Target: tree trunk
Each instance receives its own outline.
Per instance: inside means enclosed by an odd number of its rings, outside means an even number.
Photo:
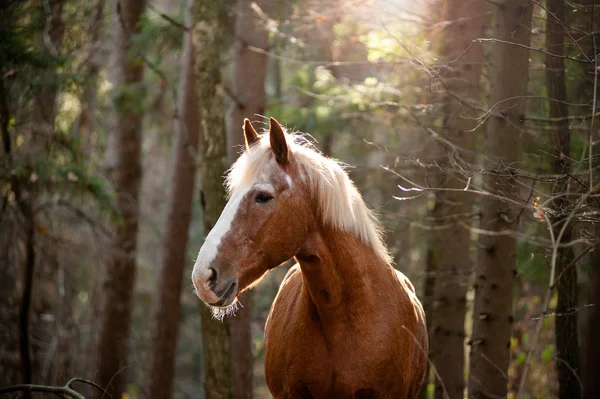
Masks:
[[[268,59],[265,54],[250,50],[248,46],[261,49],[268,50],[269,44],[269,33],[266,27],[267,22],[261,18],[262,13],[269,15],[273,8],[275,0],[260,0],[253,2],[238,0],[235,10],[236,14],[235,27],[235,42],[234,47],[232,85],[231,89],[232,99],[227,115],[227,140],[228,156],[230,164],[236,160],[244,145],[244,138],[242,132],[243,118],[262,121],[257,115],[264,115],[266,105],[265,80]]]
[[[32,226],[25,229],[32,230],[31,234],[27,231],[26,246],[33,245],[32,239],[36,242],[32,256],[37,259],[30,265],[35,269],[32,281],[33,287],[24,286],[24,290],[31,290],[30,336],[37,338],[31,341],[31,377],[35,382],[53,385],[57,382],[52,377],[58,374],[68,372],[68,370],[60,370],[61,365],[68,365],[68,353],[54,351],[55,346],[63,347],[68,340],[61,336],[61,322],[71,313],[70,304],[58,298],[58,269],[56,259],[47,253],[42,256],[36,256],[43,251],[43,240],[38,240],[35,231],[35,216],[32,212],[31,217],[24,217]],[[36,87],[34,95],[35,107],[33,118],[36,123],[30,145],[40,153],[46,150],[53,136],[57,110],[60,79],[56,65],[40,73],[43,84]],[[65,23],[63,19],[66,0],[50,0],[45,5],[39,4],[38,13],[40,32],[38,38],[40,53],[49,58],[61,55],[62,43],[65,31]],[[36,200],[36,194],[24,192],[24,205],[34,211]],[[48,373],[51,367],[54,374]]]
[[[584,399],[595,399],[600,398],[600,380],[597,373],[600,368],[600,341],[597,336],[600,329],[600,223],[595,223],[592,229],[592,234],[597,241],[595,246],[589,256],[589,267],[588,298],[584,299],[582,304],[593,305],[586,309],[588,315],[584,315],[582,310],[578,317],[586,317],[588,324],[584,332],[580,350],[581,372]],[[593,63],[587,64],[577,85],[577,89],[589,94],[589,100],[593,100],[593,91],[596,90],[596,102],[590,101],[590,113],[600,111],[600,72],[597,68],[600,63],[598,56],[598,50],[600,46],[600,11],[597,0],[581,0],[573,2],[578,9],[578,17],[580,26],[589,26],[589,31],[580,33],[581,40],[588,40],[583,43],[585,51]],[[600,183],[600,156],[597,143],[593,154],[593,181],[588,182],[590,189]],[[598,118],[594,122],[595,131],[587,131],[586,135],[592,132],[596,143],[598,142]],[[593,210],[600,211],[599,207],[596,205]],[[593,202],[598,203],[598,198]],[[587,164],[588,159],[584,158]]]
[[[458,219],[470,224],[473,198],[471,194],[459,191],[467,185],[468,176],[461,174],[459,167],[468,171],[473,161],[476,134],[473,130],[477,124],[472,109],[463,103],[479,103],[481,97],[479,87],[480,73],[483,55],[482,46],[473,46],[459,61],[449,66],[441,76],[445,89],[449,92],[444,95],[444,137],[463,151],[456,153],[446,146],[442,148],[443,154],[440,164],[446,170],[440,187],[458,191],[440,191],[436,193],[436,202],[432,214],[436,224],[452,225],[449,229],[436,230],[432,232],[430,255],[436,273],[433,304],[431,350],[432,359],[440,378],[435,379],[435,398],[444,398],[443,383],[449,397],[463,399],[465,385],[464,368],[465,358],[465,321],[467,284],[472,268],[470,231],[459,224]],[[474,39],[482,37],[485,23],[485,3],[479,0],[455,0],[447,3],[447,14],[444,19],[451,24],[442,32],[440,54],[446,62],[456,61],[471,45]]]
[[[146,398],[170,398],[172,390],[180,312],[180,298],[188,238],[188,232],[192,214],[196,168],[195,158],[198,146],[199,127],[197,113],[198,108],[195,87],[194,52],[191,33],[185,31],[178,102],[179,118],[175,127],[176,132],[170,193],[165,230],[162,248],[162,260],[158,271],[157,284],[149,343],[148,376],[144,394]],[[186,26],[192,26],[193,0],[187,0]]]
[[[32,299],[32,294],[34,287],[34,273],[36,264],[34,215],[28,200],[22,200],[19,187],[15,184],[13,187],[25,224],[26,234],[25,243],[25,257],[23,279],[23,289],[19,312],[19,340],[21,367],[22,383],[27,384],[32,383],[33,368],[30,350],[30,315]],[[27,399],[31,397],[29,393],[24,393],[24,398]]]
[[[98,99],[98,77],[102,63],[101,35],[104,19],[104,14],[105,0],[96,0],[96,6],[94,12],[94,17],[91,23],[89,34],[89,39],[87,45],[87,72],[86,81],[83,88],[83,94],[81,100],[81,110],[77,124],[81,150],[84,155],[89,155],[92,150],[92,135],[96,128],[96,119],[95,115]]]
[[[132,56],[130,49],[131,40],[130,36],[139,32],[139,22],[145,7],[145,1],[129,0],[116,0],[114,31],[114,81],[115,95],[113,99],[114,117],[113,137],[109,142],[112,157],[109,167],[109,176],[116,194],[116,207],[122,219],[119,223],[112,226],[112,236],[110,240],[110,249],[106,256],[104,273],[101,284],[102,303],[98,329],[98,340],[95,356],[95,381],[106,389],[115,398],[120,397],[125,387],[126,362],[131,318],[131,309],[136,271],[136,255],[140,189],[142,173],[141,168],[141,146],[142,110],[138,107],[143,95],[140,90],[143,70],[140,61]],[[99,398],[102,393],[95,393]]]
[[[259,115],[264,115],[266,105],[265,80],[268,59],[266,55],[249,49],[248,46],[267,50],[269,43],[269,33],[266,27],[267,21],[262,18],[263,13],[271,13],[273,6],[274,0],[260,0],[253,3],[245,0],[238,0],[236,7],[235,34],[231,104],[227,116],[227,143],[228,161],[231,165],[238,157],[244,143],[242,128],[244,118],[262,121]],[[235,397],[239,399],[245,399],[252,398],[253,386],[253,378],[252,367],[253,363],[250,319],[252,307],[252,295],[249,291],[241,295],[239,299],[243,306],[231,320],[231,347],[234,358],[233,365]]]
[[[558,250],[556,262],[556,275],[561,277],[557,285],[557,301],[555,327],[557,358],[556,366],[558,374],[560,399],[576,399],[581,397],[581,389],[579,381],[579,366],[577,312],[571,311],[578,306],[577,267],[564,268],[574,257],[572,247],[563,247]],[[557,120],[553,125],[554,131],[552,169],[554,174],[561,175],[569,172],[569,165],[571,140],[569,125],[564,60],[558,57],[564,55],[564,30],[560,23],[564,22],[565,12],[564,0],[547,0],[548,14],[546,24],[546,36],[547,50],[558,56],[546,56],[546,78],[549,101],[549,117]],[[553,222],[555,238],[557,237],[569,212],[569,197],[563,195],[569,190],[569,177],[555,181],[552,195],[557,196],[553,203],[553,207],[559,214]],[[566,228],[563,239],[565,243],[570,241],[570,228]]]
[[[600,368],[600,341],[597,335],[600,330],[600,240],[599,240],[590,256],[592,271],[591,270],[590,292],[590,303],[595,305],[589,308],[589,314],[588,318],[589,322],[586,338],[586,349],[588,361],[586,368],[582,373],[583,379],[583,397],[586,399],[595,399],[600,398],[600,380],[597,373]],[[600,224],[596,223],[594,230],[594,234],[597,239],[600,239]]]
[[[492,235],[480,234],[477,255],[475,282],[475,299],[473,317],[473,330],[471,341],[469,384],[469,398],[505,397],[507,393],[507,375],[512,324],[512,301],[513,283],[516,272],[516,239],[507,232],[517,230],[519,210],[514,205],[483,195],[481,203],[481,228],[497,234]],[[521,97],[527,93],[529,56],[528,50],[516,45],[496,43],[492,48],[491,93],[489,108],[494,110],[487,123],[483,153],[488,156],[485,163],[484,188],[493,193],[518,200],[518,186],[514,179],[514,165],[520,161],[522,156],[521,136],[522,117],[526,103]],[[496,3],[494,38],[527,46],[530,42],[530,28],[533,4],[527,0],[506,0]]]
[[[430,344],[429,353],[430,360],[433,360],[431,347],[432,343],[431,339],[432,335],[432,323],[433,305],[436,277],[435,263],[433,259],[434,253],[433,249],[431,248],[427,248],[425,260],[425,274],[423,288],[423,293],[420,299],[421,299],[426,317],[426,322]],[[425,399],[429,398],[429,384],[430,386],[432,375],[431,368],[428,366],[426,370],[424,381],[419,394],[419,399]],[[422,232],[418,232],[419,236]],[[418,234],[415,231],[413,234]]]
[[[197,0],[194,13],[195,24],[193,30],[193,39],[196,46],[196,84],[198,103],[198,114],[200,118],[200,143],[202,154],[201,177],[202,183],[201,202],[205,235],[209,232],[216,223],[226,203],[226,195],[223,184],[223,177],[227,169],[227,150],[222,93],[218,90],[221,84],[221,55],[225,33],[219,18],[219,2],[208,0]],[[204,304],[200,302],[199,307],[203,345],[205,398],[210,399],[234,398],[230,324],[229,318],[221,322],[212,319],[212,314]]]

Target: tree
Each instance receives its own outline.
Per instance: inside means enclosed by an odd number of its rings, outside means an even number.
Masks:
[[[103,275],[101,283],[102,304],[98,326],[98,339],[95,355],[96,382],[106,388],[113,397],[120,397],[125,387],[125,372],[131,316],[132,299],[136,273],[136,255],[139,206],[139,197],[142,173],[141,168],[141,130],[143,110],[139,105],[142,94],[141,85],[143,69],[140,60],[132,54],[132,35],[139,32],[139,22],[145,8],[145,1],[127,0],[117,0],[114,15],[114,28],[113,51],[115,56],[113,83],[114,90],[113,107],[114,126],[109,143],[108,173],[116,194],[116,207],[121,219],[111,226],[112,232],[109,251],[106,256]]]
[[[475,271],[475,299],[473,317],[473,330],[471,340],[469,383],[469,398],[505,397],[507,393],[506,373],[508,369],[510,342],[513,318],[512,314],[513,282],[516,271],[516,241],[512,232],[518,228],[520,207],[513,204],[520,203],[518,196],[517,168],[522,156],[521,129],[525,103],[523,97],[527,91],[528,79],[529,51],[521,46],[529,46],[532,5],[529,0],[507,0],[495,3],[494,38],[506,42],[494,44],[491,57],[491,93],[489,107],[491,111],[485,133],[483,151],[486,156],[483,185],[491,194],[501,194],[506,200],[502,201],[491,195],[483,196],[481,200],[481,228],[490,234],[480,233]]]
[[[442,383],[450,398],[462,398],[465,386],[464,373],[464,355],[467,278],[472,270],[470,231],[459,224],[461,220],[469,222],[472,211],[473,194],[462,192],[470,176],[467,171],[472,170],[473,154],[475,147],[475,129],[477,125],[472,106],[480,101],[479,81],[483,54],[481,45],[472,45],[473,41],[483,35],[485,16],[485,3],[477,0],[463,1],[459,0],[446,3],[447,15],[443,17],[447,25],[440,34],[440,54],[446,63],[442,65],[443,71],[440,75],[444,91],[444,114],[443,137],[456,148],[440,144],[441,158],[438,162],[442,169],[441,190],[437,191],[432,216],[435,224],[451,226],[444,229],[434,229],[431,234],[430,255],[436,275],[433,306],[430,350],[433,362],[439,375],[435,384],[435,398],[442,398],[444,394]]]
[[[223,177],[227,169],[227,154],[222,93],[218,89],[221,84],[221,54],[225,33],[219,17],[220,3],[209,0],[196,0],[194,15],[193,41],[196,45],[196,89],[198,101],[198,113],[200,120],[200,144],[202,156],[201,175],[202,186],[201,193],[201,205],[203,213],[204,234],[208,234],[216,223],[226,203],[226,196],[223,184]],[[209,399],[233,398],[233,377],[230,323],[229,319],[220,322],[213,319],[211,311],[201,302],[199,308],[202,331],[205,397]]]
[[[98,77],[102,64],[102,55],[100,49],[102,34],[102,27],[104,22],[105,6],[105,0],[96,0],[94,7],[93,18],[89,32],[89,38],[87,42],[87,63],[88,75],[83,88],[83,92],[81,102],[81,110],[77,124],[78,133],[83,151],[88,154],[92,151],[91,144],[91,137],[96,128],[96,119],[95,114],[98,101]]]
[[[267,55],[256,49],[267,50],[269,45],[269,33],[267,29],[268,19],[268,14],[274,7],[275,0],[261,0],[254,2],[238,0],[235,9],[235,40],[233,50],[233,66],[231,86],[231,102],[227,114],[227,140],[228,156],[230,163],[236,160],[244,142],[241,130],[244,118],[252,119],[264,114],[266,106],[265,79],[267,67]]]
[[[563,194],[569,191],[569,174],[571,154],[571,137],[568,118],[568,103],[565,78],[564,53],[564,29],[561,24],[565,16],[565,7],[564,0],[547,0],[546,41],[548,50],[556,55],[546,55],[546,81],[549,100],[549,115],[552,120],[553,134],[553,147],[552,172],[563,177],[554,182],[552,193],[555,197],[553,204],[557,214],[553,224],[554,236],[558,237],[570,210],[570,199]],[[559,384],[559,399],[581,398],[581,388],[578,380],[579,368],[577,314],[571,310],[578,307],[577,267],[564,268],[574,259],[572,247],[559,247],[556,262],[556,275],[561,276],[557,286],[557,300],[556,313],[561,316],[555,317],[555,328],[557,355],[560,360],[556,362]],[[567,242],[571,241],[570,228],[566,228],[561,240]]]
[[[239,0],[235,8],[235,38],[233,52],[233,73],[231,91],[231,103],[226,118],[228,163],[232,164],[237,158],[244,141],[241,129],[245,117],[251,119],[264,114],[266,106],[265,79],[267,67],[267,56],[255,49],[267,50],[269,42],[269,35],[265,12],[272,11],[274,0],[262,0],[254,2]],[[232,354],[236,357],[233,361],[235,393],[237,399],[252,398],[253,385],[251,335],[250,319],[252,307],[252,293],[248,291],[241,295],[239,299],[243,306],[231,320]]]
[[[589,309],[586,317],[579,312],[579,316],[588,321],[583,337],[580,351],[581,361],[581,380],[583,387],[583,399],[594,399],[600,397],[600,380],[597,375],[597,371],[600,367],[600,341],[597,335],[600,330],[600,223],[596,222],[591,230],[596,242],[594,247],[589,256],[589,298],[586,304],[594,304]],[[596,0],[580,0],[571,5],[578,11],[583,11],[574,15],[579,20],[578,27],[589,28],[578,32],[576,38],[584,41],[583,48],[590,62],[585,65],[584,72],[578,80],[578,88],[589,101],[589,108],[585,108],[588,113],[597,115],[600,108],[598,93],[600,93],[600,75],[598,53],[598,49],[600,45],[600,19],[598,15],[598,6]],[[600,212],[600,200],[597,195],[600,191],[600,156],[597,145],[588,149],[590,155],[583,158],[586,165],[584,175],[588,175],[586,191],[596,193],[596,199],[591,201],[596,212]],[[586,132],[586,138],[590,143],[599,141],[598,124],[598,118],[589,120],[590,125]]]
[[[597,305],[600,304],[600,272],[599,268],[600,262],[600,224],[597,223],[594,230],[597,241],[595,248],[591,255],[591,264],[594,269],[592,272],[591,287],[592,297],[590,302],[596,305],[590,308],[589,323],[586,339],[588,355],[588,359],[587,370],[582,370],[583,382],[583,397],[586,399],[592,399],[600,397],[600,381],[594,371],[600,366],[600,342],[596,334],[600,329],[600,307]]]
[[[180,318],[180,299],[188,239],[188,232],[192,214],[192,203],[194,195],[196,168],[195,158],[198,146],[199,126],[198,122],[194,64],[194,48],[190,31],[185,31],[178,102],[179,118],[176,123],[175,132],[174,152],[170,191],[164,237],[162,245],[162,256],[156,283],[156,295],[153,311],[149,346],[148,375],[144,394],[148,398],[168,398],[171,394],[173,382],[176,349]],[[187,27],[192,25],[193,0],[187,0],[185,23]]]

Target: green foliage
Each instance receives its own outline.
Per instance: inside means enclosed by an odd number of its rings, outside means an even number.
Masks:
[[[0,65],[5,70],[27,67],[41,69],[58,66],[64,60],[57,56],[43,53],[36,44],[35,41],[40,32],[35,18],[22,18],[28,5],[25,1],[14,0],[3,2],[0,6]]]
[[[91,163],[83,156],[79,139],[71,134],[68,128],[60,129],[60,122],[55,126],[44,126],[38,115],[36,100],[45,89],[58,94],[61,90],[78,92],[86,77],[82,72],[72,73],[67,64],[72,59],[61,54],[51,52],[40,45],[39,19],[35,17],[42,10],[29,1],[10,1],[2,3],[0,15],[0,70],[2,82],[6,89],[2,94],[8,106],[9,117],[8,134],[13,144],[11,157],[0,157],[0,180],[6,187],[17,184],[26,195],[42,198],[51,194],[55,199],[62,197],[83,201],[86,196],[95,199],[101,210],[110,214],[114,213],[106,180],[98,175]],[[74,8],[66,2],[66,18]],[[32,128],[22,129],[28,123],[32,123]],[[70,116],[69,120],[72,124],[76,116]]]
[[[140,84],[124,84],[114,89],[114,106],[117,111],[118,112],[126,114],[136,114],[140,115],[144,113],[145,109],[145,105],[144,101],[146,92],[146,86],[142,83]]]
[[[141,51],[147,52],[149,48],[158,53],[167,49],[177,51],[182,49],[182,42],[183,32],[180,26],[184,26],[184,7],[179,7],[177,14],[166,16],[170,19],[176,22],[179,26],[171,23],[149,10],[143,16],[139,24],[140,33],[131,37],[132,43],[131,48],[132,56]]]
[[[45,193],[52,193],[56,196],[84,201],[85,195],[95,199],[101,210],[113,217],[117,217],[112,203],[113,201],[108,182],[97,174],[90,171],[90,166],[79,162],[75,163],[71,159],[59,161],[55,158],[43,157],[27,157],[19,157],[12,161],[5,157],[0,160],[0,182],[8,184],[19,182],[21,189],[27,192],[35,193],[39,196]]]
[[[554,357],[555,353],[555,345],[551,344],[548,344],[541,353],[540,356],[543,362],[548,363],[552,361]]]
[[[528,240],[522,240],[517,243],[516,253],[517,263],[517,269],[518,273],[527,279],[532,279],[540,283],[547,283],[549,275],[549,269],[547,256],[548,254],[546,250],[538,246],[533,244]],[[541,230],[538,225],[546,226],[545,222],[538,222],[538,224],[533,224],[529,226],[529,236],[533,236],[535,232]]]

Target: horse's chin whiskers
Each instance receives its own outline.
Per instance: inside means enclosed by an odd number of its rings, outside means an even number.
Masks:
[[[210,309],[212,313],[213,318],[218,320],[223,321],[225,317],[233,317],[239,308],[239,307],[243,307],[237,298],[231,304],[225,307],[219,307],[207,305]]]

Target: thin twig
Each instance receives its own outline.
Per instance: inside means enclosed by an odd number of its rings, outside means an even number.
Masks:
[[[586,58],[586,62],[593,64],[593,63],[581,47],[578,40],[575,39],[571,34],[570,30],[565,27],[561,19],[559,18],[553,13],[540,3],[532,0],[532,3],[538,6],[551,16],[560,24],[564,32],[579,50],[582,55]],[[581,63],[584,60],[580,60]],[[592,17],[593,19],[593,12]]]
[[[600,112],[595,113],[588,115],[571,115],[563,117],[549,117],[527,116],[520,119],[523,121],[528,121],[551,122],[558,122],[566,120],[583,120],[592,119],[596,117],[600,116]]]
[[[492,42],[516,46],[524,48],[532,51],[536,51],[546,55],[558,58],[566,59],[577,62],[582,63],[590,63],[592,60],[584,60],[564,55],[563,56],[551,53],[547,51],[542,48],[537,48],[518,43],[503,40],[494,38],[479,38],[474,40],[474,42]]]
[[[159,10],[154,7],[153,5],[147,3],[147,7],[158,15],[165,20],[176,27],[185,31],[190,31],[191,28],[188,27],[178,22],[171,17],[165,14]]]
[[[572,267],[585,255],[589,252],[595,247],[597,246],[600,241],[598,241],[591,244],[587,247],[576,257],[566,266],[564,268],[554,281],[551,286],[552,287],[549,288],[554,289],[563,276],[566,271]]]
[[[551,270],[551,276],[545,299],[542,308],[542,313],[543,315],[548,307],[555,283],[554,276],[556,268],[556,264],[559,245],[563,235],[569,225],[577,210],[584,204],[586,199],[591,195],[600,190],[600,183],[599,183],[584,194],[575,205],[573,209],[563,224],[559,233],[554,241],[557,244],[552,247]],[[532,346],[528,353],[526,360],[521,376],[519,387],[514,398],[518,399],[520,395],[523,391],[526,383],[529,366],[538,342],[539,337],[543,324],[543,318],[540,318],[537,324],[533,339]]]

